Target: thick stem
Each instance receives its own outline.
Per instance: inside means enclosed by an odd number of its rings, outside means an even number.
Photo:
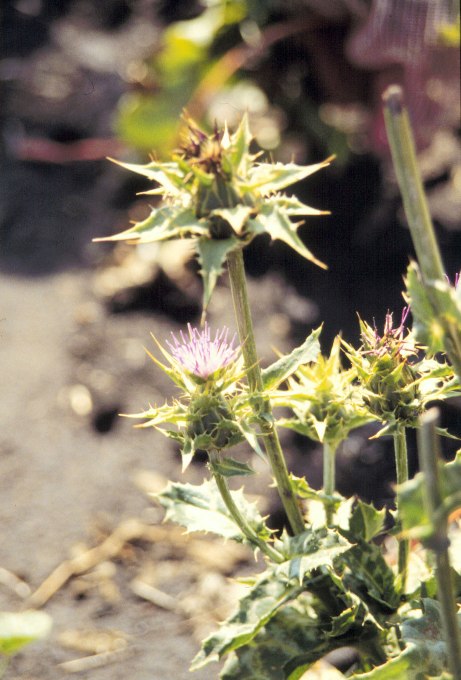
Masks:
[[[209,455],[211,470],[221,496],[230,514],[239,528],[245,536],[251,543],[259,548],[263,554],[264,554],[276,563],[281,563],[284,559],[280,553],[274,549],[271,545],[261,538],[257,534],[240,511],[234,500],[228,487],[226,478],[218,472],[214,463],[220,462],[220,454],[213,450]]]
[[[396,468],[396,472],[397,486],[408,481],[408,459],[405,427],[399,426],[398,430],[394,433],[394,448]],[[398,546],[398,570],[401,580],[402,590],[405,591],[406,578],[407,574],[409,551],[409,543],[408,539],[400,539]],[[397,490],[397,526],[400,531],[401,525],[399,515],[400,515],[399,504],[399,493]]]
[[[262,392],[263,383],[256,347],[251,313],[249,305],[242,248],[240,248],[228,253],[227,259],[230,282],[235,313],[238,329],[240,341],[242,345],[249,386],[251,391],[256,392]]]
[[[445,336],[444,341],[446,351],[458,377],[461,381],[461,334],[456,325],[446,316],[445,311],[435,295],[431,286],[438,281],[446,285],[445,272],[420,174],[418,167],[414,140],[408,114],[404,106],[402,90],[398,85],[389,86],[383,96],[386,130],[391,150],[393,163],[402,196],[404,206],[423,281],[426,285],[426,290],[434,311],[443,327]]]
[[[444,270],[423,186],[418,168],[414,140],[408,114],[404,106],[402,89],[395,85],[388,88],[383,96],[385,121],[394,167],[400,188],[407,218],[417,256],[424,278],[432,281],[444,278]]]
[[[324,494],[329,497],[333,497],[335,490],[335,462],[336,446],[333,445],[325,441],[323,444],[323,486]],[[326,504],[326,523],[329,528],[332,524],[334,511],[334,506],[332,502]]]
[[[427,511],[433,525],[433,533],[430,543],[431,547],[435,554],[437,590],[437,595],[440,606],[443,629],[446,642],[450,670],[455,680],[461,680],[461,636],[458,622],[456,600],[454,592],[452,575],[449,556],[448,522],[446,514],[439,512],[442,502],[439,474],[439,441],[436,429],[438,421],[438,409],[432,408],[421,417],[421,426],[418,432],[418,451],[421,468],[424,474],[425,486],[425,500]]]
[[[262,395],[263,383],[256,347],[247,289],[242,249],[238,248],[228,254],[227,259],[233,302],[238,329],[250,390],[258,395]],[[285,460],[272,416],[269,400],[261,396],[259,405],[256,401],[256,408],[260,417],[260,424],[261,432],[266,451],[283,505],[291,527],[295,534],[304,532],[305,526],[301,511],[292,489]]]

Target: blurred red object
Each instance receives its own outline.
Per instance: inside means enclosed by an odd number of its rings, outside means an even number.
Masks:
[[[369,14],[347,41],[346,53],[349,60],[360,68],[377,71],[374,81],[374,95],[373,118],[370,141],[377,152],[382,153],[388,148],[382,114],[381,95],[390,83],[400,83],[404,89],[406,102],[416,135],[416,141],[419,147],[426,147],[430,142],[435,128],[459,125],[460,111],[460,62],[459,45],[449,45],[443,38],[443,30],[456,22],[458,9],[452,0],[373,0]]]
[[[38,137],[19,136],[9,140],[9,151],[15,157],[21,160],[60,164],[69,162],[102,160],[108,156],[120,154],[125,148],[121,142],[114,138],[89,138],[66,143],[58,142],[50,139]]]

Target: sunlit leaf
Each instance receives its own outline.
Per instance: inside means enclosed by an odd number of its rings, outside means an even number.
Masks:
[[[283,164],[281,163],[258,163],[249,169],[245,186],[249,189],[259,189],[262,195],[266,196],[285,188],[290,185],[302,180],[321,169],[327,166],[331,163],[332,157],[320,163],[306,166],[301,166],[294,163]]]
[[[226,221],[231,227],[236,234],[241,235],[248,220],[254,208],[241,204],[230,208],[217,209],[213,211],[213,215],[217,215]]]
[[[32,642],[40,640],[48,636],[52,626],[52,620],[50,616],[44,612],[30,610],[16,613],[10,612],[0,612],[0,654],[10,655],[14,654],[24,646]]]
[[[281,240],[301,255],[301,256],[323,268],[327,266],[319,261],[306,247],[300,238],[297,233],[297,228],[301,225],[292,223],[287,215],[280,209],[263,205],[258,215],[252,220],[252,224],[255,224],[259,231],[268,233],[273,240]]]
[[[276,567],[276,573],[285,576],[288,580],[295,579],[301,584],[306,576],[320,567],[333,566],[334,560],[351,548],[351,543],[335,531],[324,528],[317,530],[308,530],[293,537],[284,536],[281,550],[287,559]]]
[[[223,457],[222,460],[213,463],[213,469],[220,474],[226,477],[251,475],[255,472],[247,463],[239,461],[229,457]]]
[[[431,537],[434,529],[426,507],[424,486],[425,482],[423,473],[419,472],[413,479],[406,482],[398,487],[400,516],[402,521],[402,528],[406,535],[425,541]],[[446,516],[455,510],[461,507],[461,453],[458,454],[453,462],[446,464],[439,461],[439,473],[442,507],[438,510],[443,512]]]
[[[220,675],[221,680],[280,680],[295,679],[300,677],[294,669],[291,673],[287,668],[287,663],[295,669],[305,665],[307,659],[314,661],[321,657],[334,646],[327,639],[321,628],[298,603],[296,607],[288,605],[278,612],[265,626],[258,634],[253,644],[247,645],[238,649],[229,657]]]
[[[433,354],[446,349],[445,342],[446,329],[454,328],[458,334],[461,330],[461,306],[457,298],[457,291],[446,281],[438,281],[423,283],[419,269],[415,263],[411,263],[408,268],[406,279],[407,295],[413,317],[413,330],[417,340],[428,347]]]
[[[372,505],[358,500],[354,508],[350,521],[350,530],[353,535],[363,538],[364,541],[368,542],[382,532],[385,526],[386,512],[385,508],[378,510]]]
[[[177,195],[180,193],[180,188],[181,184],[184,180],[184,175],[179,169],[176,163],[170,162],[171,163],[153,161],[145,165],[121,162],[115,159],[110,159],[115,163],[128,170],[144,176],[158,183],[168,194]]]
[[[206,480],[200,486],[195,485],[170,482],[162,492],[155,496],[166,510],[165,519],[175,522],[186,528],[188,532],[200,531],[211,532],[227,538],[243,541],[245,538],[241,531],[232,518],[213,480]],[[242,490],[230,491],[234,501],[249,524],[257,534],[267,539],[271,533],[265,526],[264,521],[257,509],[255,504],[247,501],[244,496]]]
[[[192,662],[191,670],[195,670],[212,661],[218,660],[224,655],[242,646],[247,645],[275,614],[280,607],[287,602],[296,598],[302,590],[299,584],[287,583],[285,579],[276,579],[271,571],[263,573],[245,597],[241,599],[236,613],[223,623],[220,629],[209,637],[203,642],[201,650]]]
[[[248,170],[251,157],[248,153],[252,137],[249,126],[248,116],[245,114],[242,118],[238,127],[234,134],[232,136],[232,145],[230,149],[232,164],[236,169],[237,173],[243,177],[246,177]]]
[[[380,547],[375,544],[367,542],[361,539],[356,539],[355,544],[342,558],[343,563],[349,567],[350,571],[346,578],[346,582],[350,588],[357,592],[361,592],[363,600],[368,604],[374,613],[378,616],[378,612],[372,602],[385,606],[386,611],[398,608],[400,600],[400,594],[396,587],[395,576],[392,570],[386,562],[382,554]],[[349,532],[344,532],[351,542],[354,540],[353,534]]]
[[[203,302],[204,309],[206,309],[219,276],[222,272],[227,255],[238,245],[238,240],[233,238],[218,240],[207,238],[199,238],[195,244],[201,269],[201,273],[204,285]]]
[[[282,357],[277,361],[262,371],[263,384],[264,388],[269,390],[279,386],[288,377],[302,364],[315,361],[320,351],[319,335],[321,331],[321,327],[312,332],[306,339],[303,344],[293,350],[287,355]]]
[[[411,610],[401,625],[401,632],[402,640],[405,644],[403,651],[383,664],[366,673],[362,673],[351,675],[356,680],[415,680],[419,678],[440,677],[443,672],[448,670],[448,661],[446,645],[443,638],[443,628],[439,605],[434,599],[424,598],[420,609]],[[458,624],[461,629],[461,613],[458,613]]]
[[[156,242],[181,238],[187,236],[201,236],[207,232],[206,227],[197,219],[192,211],[188,209],[178,211],[169,206],[164,206],[158,209],[154,209],[150,215],[144,220],[136,224],[131,228],[120,233],[112,236],[94,239],[96,241],[127,241],[138,244]]]
[[[295,196],[290,196],[279,194],[265,198],[265,203],[269,205],[276,205],[290,216],[317,216],[330,214],[330,212],[313,208],[303,203]]]

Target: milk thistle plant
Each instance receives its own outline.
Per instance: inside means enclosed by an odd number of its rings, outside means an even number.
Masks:
[[[354,647],[357,657],[347,671],[333,676],[372,680],[461,677],[461,650],[456,599],[461,593],[452,578],[453,570],[461,577],[461,563],[448,555],[448,513],[461,505],[461,458],[445,466],[435,461],[432,443],[438,439],[433,416],[425,420],[427,403],[458,395],[456,332],[461,338],[461,311],[457,291],[422,274],[415,264],[408,272],[407,298],[416,318],[416,335],[404,328],[408,310],[396,328],[389,312],[382,332],[360,320],[362,344],[357,349],[336,337],[328,357],[321,353],[318,328],[300,346],[261,369],[256,349],[241,250],[262,232],[283,241],[312,263],[323,266],[299,239],[297,218],[324,213],[281,191],[329,164],[330,159],[312,166],[266,162],[250,150],[251,136],[246,117],[232,135],[226,128],[207,134],[189,120],[183,144],[169,163],[152,161],[146,165],[121,164],[129,170],[142,174],[156,182],[150,194],[163,197],[145,220],[109,239],[143,243],[188,237],[193,242],[204,284],[203,304],[205,313],[218,277],[227,265],[235,313],[237,334],[225,328],[212,330],[207,321],[156,344],[165,363],[152,354],[152,359],[175,383],[179,394],[170,402],[131,416],[142,421],[139,427],[154,427],[180,444],[184,471],[198,450],[207,452],[210,477],[200,486],[171,481],[158,497],[169,519],[192,531],[207,531],[248,544],[264,559],[263,571],[245,580],[248,588],[235,613],[205,641],[192,664],[192,670],[226,657],[220,677],[226,680],[294,680],[302,677],[315,662],[341,647]],[[353,429],[375,420],[380,426],[376,436],[394,436],[397,468],[397,519],[392,530],[383,511],[356,498],[346,499],[337,492],[335,481],[335,452]],[[234,459],[229,450],[243,442],[268,463],[286,515],[286,528],[278,535],[241,490],[230,490],[229,479],[254,474],[250,462]],[[324,486],[318,490],[288,472],[276,427],[286,427],[322,444],[324,455]],[[408,482],[405,432],[409,426],[424,431],[420,443],[424,472]],[[409,538],[423,542],[427,562],[423,581],[417,576],[409,549]],[[391,529],[400,544],[398,565],[394,568],[383,539]],[[438,312],[436,302],[449,297],[451,314]],[[439,323],[436,352],[427,340]],[[281,406],[285,416],[276,418]]]

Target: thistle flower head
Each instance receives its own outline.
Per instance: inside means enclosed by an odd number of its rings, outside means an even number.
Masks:
[[[362,390],[363,402],[371,416],[386,423],[386,427],[390,430],[398,425],[413,426],[423,408],[416,364],[409,361],[409,357],[416,356],[419,350],[410,332],[406,332],[405,324],[409,311],[406,307],[402,313],[400,324],[394,328],[393,313],[387,312],[382,336],[378,331],[375,324],[371,326],[360,319],[362,346],[357,350],[344,343],[348,356],[356,370]]]
[[[211,336],[211,330],[206,322],[204,328],[200,330],[188,324],[188,336],[180,331],[180,340],[172,333],[172,342],[167,341],[171,354],[178,364],[186,371],[201,382],[205,382],[237,359],[240,349],[234,346],[236,334],[229,340],[229,329],[224,327],[216,332],[213,340]]]
[[[213,134],[208,135],[195,125],[194,121],[188,121],[188,131],[179,150],[179,154],[183,159],[191,164],[199,167],[206,173],[212,174],[216,176],[221,175],[227,175],[224,170],[223,163],[225,146],[222,142],[224,134],[224,130],[219,130],[216,125]]]
[[[316,361],[300,366],[288,382],[289,388],[285,393],[287,402],[279,404],[290,406],[295,415],[295,419],[282,420],[281,424],[309,437],[315,441],[325,442],[335,449],[348,435],[351,430],[371,420],[359,402],[353,384],[356,371],[343,369],[340,358],[340,336],[334,340],[330,356],[318,355]]]
[[[384,327],[382,336],[380,335],[375,324],[372,328],[364,322],[360,322],[361,328],[361,336],[363,344],[363,352],[372,355],[377,358],[384,358],[386,355],[403,360],[406,356],[417,355],[418,348],[409,332],[405,338],[405,333],[406,329],[405,325],[410,309],[409,307],[405,307],[402,312],[400,324],[394,328],[393,313],[388,311],[385,317]]]
[[[145,193],[164,196],[146,219],[120,234],[97,240],[128,241],[135,244],[184,238],[192,239],[198,258],[204,284],[203,307],[207,305],[229,252],[248,244],[257,235],[268,233],[272,239],[280,239],[308,260],[324,267],[306,247],[297,232],[301,216],[329,214],[306,205],[293,196],[286,196],[281,192],[288,186],[304,179],[329,164],[332,159],[308,166],[260,161],[260,154],[249,152],[252,139],[246,116],[231,135],[225,126],[222,130],[216,128],[210,135],[203,131],[191,120],[186,119],[187,129],[181,146],[169,162],[152,161],[146,165],[119,163],[127,169],[145,176],[154,181],[157,186]]]
[[[227,327],[217,330],[214,335],[206,322],[201,330],[188,323],[187,332],[181,331],[176,335],[171,333],[171,340],[166,342],[168,350],[156,340],[158,347],[168,363],[164,364],[148,352],[152,359],[172,380],[183,391],[179,398],[160,407],[152,406],[146,411],[130,416],[146,420],[140,427],[154,427],[180,443],[184,469],[188,465],[196,451],[209,451],[229,448],[246,438],[256,451],[261,453],[256,435],[251,432],[250,420],[253,414],[250,403],[250,396],[241,380],[243,376],[240,347],[236,342],[236,333],[231,337]]]

